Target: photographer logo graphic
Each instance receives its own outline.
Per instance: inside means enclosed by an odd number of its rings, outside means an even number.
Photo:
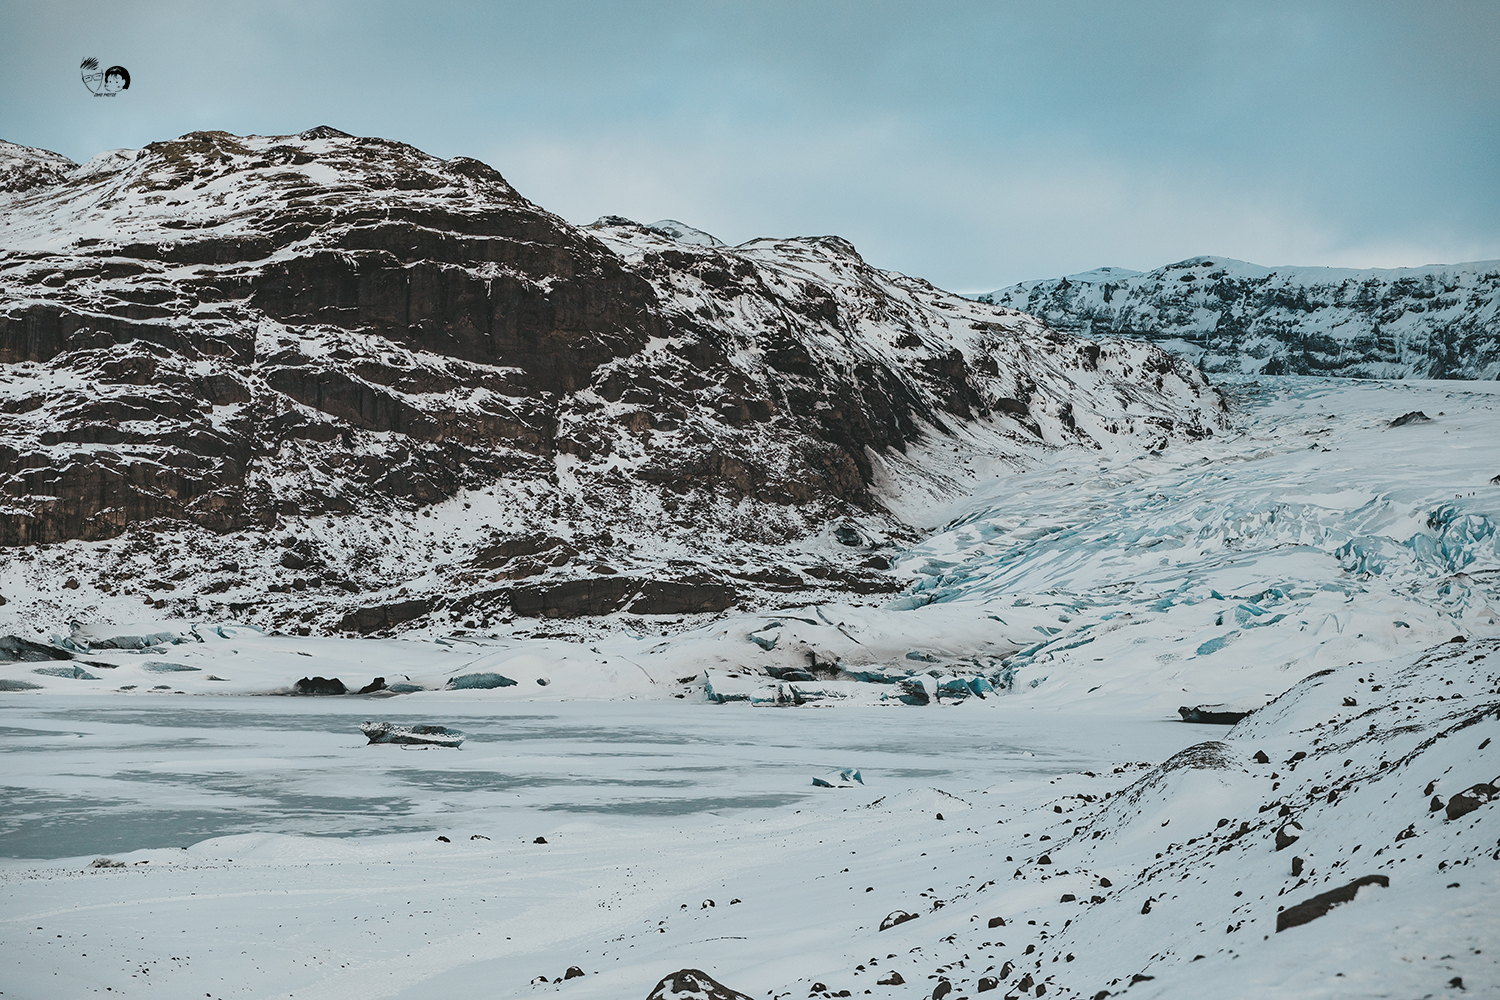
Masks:
[[[112,66],[101,72],[97,58],[89,57],[82,60],[80,68],[83,83],[95,97],[115,97],[117,93],[130,88],[130,75],[127,69],[122,66]]]

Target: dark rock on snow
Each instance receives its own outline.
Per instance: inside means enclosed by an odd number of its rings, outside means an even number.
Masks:
[[[911,913],[900,909],[893,911],[884,918],[880,925],[879,930],[884,931],[905,922],[918,918],[921,914]]]
[[[1393,419],[1388,423],[1391,428],[1414,424],[1432,422],[1432,418],[1427,417],[1422,411],[1411,411]]]
[[[1183,721],[1189,723],[1224,725],[1234,725],[1252,713],[1246,711],[1233,709],[1226,705],[1218,704],[1214,705],[1183,706],[1178,709]]]
[[[1500,791],[1495,784],[1482,782],[1450,797],[1446,807],[1446,816],[1449,821],[1459,819],[1500,795]]]
[[[298,695],[343,695],[348,693],[348,690],[339,678],[327,679],[320,676],[311,678],[303,677],[295,683],[294,693]]]
[[[1307,923],[1324,915],[1336,906],[1354,899],[1359,889],[1367,885],[1389,886],[1389,877],[1382,875],[1369,875],[1352,881],[1341,887],[1319,894],[1280,912],[1277,918],[1277,932]]]
[[[702,971],[694,969],[683,969],[664,977],[647,996],[646,1000],[754,1000],[749,997],[724,985]]]

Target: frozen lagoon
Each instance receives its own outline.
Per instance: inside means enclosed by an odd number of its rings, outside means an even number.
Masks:
[[[473,697],[426,695],[420,707],[397,700],[271,697],[206,699],[164,695],[100,696],[50,702],[20,698],[0,707],[0,854],[7,858],[60,858],[186,846],[209,838],[249,833],[352,837],[418,833],[533,838],[575,819],[608,826],[679,817],[714,817],[826,800],[830,791],[812,787],[812,777],[843,766],[860,768],[870,797],[929,784],[959,794],[1002,781],[1077,771],[1110,759],[1159,760],[1202,735],[1171,720],[1104,723],[1111,738],[1099,741],[1101,721],[980,702],[923,709],[841,706],[835,710],[769,710],[672,702],[476,703]],[[460,750],[367,745],[357,725],[366,719],[447,724],[470,735]]]

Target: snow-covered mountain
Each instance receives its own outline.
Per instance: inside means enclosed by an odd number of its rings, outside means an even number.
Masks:
[[[1221,257],[1196,257],[1144,273],[1108,267],[1062,278],[1028,281],[980,296],[978,300],[1030,312],[1057,329],[1094,335],[1134,337],[1156,342],[1215,373],[1318,374],[1389,378],[1500,378],[1500,261],[1364,270],[1311,267],[1265,267]]]
[[[1072,446],[1137,454],[1211,434],[1223,421],[1222,400],[1193,366],[1136,340],[1067,337],[1012,309],[975,302],[866,263],[849,243],[833,237],[759,240],[733,248],[671,219],[645,227],[611,217],[582,230],[526,201],[495,170],[471,158],[437,159],[407,145],[321,128],[278,138],[199,132],[72,166],[56,154],[7,145],[0,180],[0,539],[28,569],[8,616],[133,620],[143,599],[172,613],[232,615],[283,628],[381,632],[423,619],[474,630],[508,615],[682,614],[723,609],[739,600],[828,588],[859,593],[899,589],[879,548],[927,524],[928,509],[992,469]]]

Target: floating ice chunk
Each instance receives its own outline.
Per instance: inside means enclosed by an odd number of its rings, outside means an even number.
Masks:
[[[722,704],[730,702],[750,702],[757,689],[764,684],[764,678],[759,676],[743,676],[724,673],[714,670],[707,670],[705,674],[705,695],[708,701]]]
[[[451,690],[472,689],[493,689],[514,686],[519,682],[500,674],[491,672],[478,672],[453,677],[448,680],[446,687]]]
[[[184,664],[159,661],[148,661],[142,665],[146,671],[158,673],[181,672],[198,672],[200,668]]]
[[[779,636],[779,632],[773,632],[772,629],[781,627],[778,625],[767,628],[755,633],[751,633],[748,638],[753,642],[762,648],[768,651],[773,650],[777,643]]]
[[[822,777],[813,777],[812,785],[816,787],[833,788],[847,788],[863,784],[862,776],[858,770],[853,768],[846,768]]]
[[[0,678],[0,692],[14,692],[32,690],[40,690],[43,686],[28,681],[5,678]]]
[[[468,734],[441,726],[423,724],[412,726],[405,726],[382,722],[366,721],[359,726],[372,744],[424,745],[458,747]]]
[[[48,666],[34,669],[32,673],[73,679],[98,680],[98,677],[77,666]]]

